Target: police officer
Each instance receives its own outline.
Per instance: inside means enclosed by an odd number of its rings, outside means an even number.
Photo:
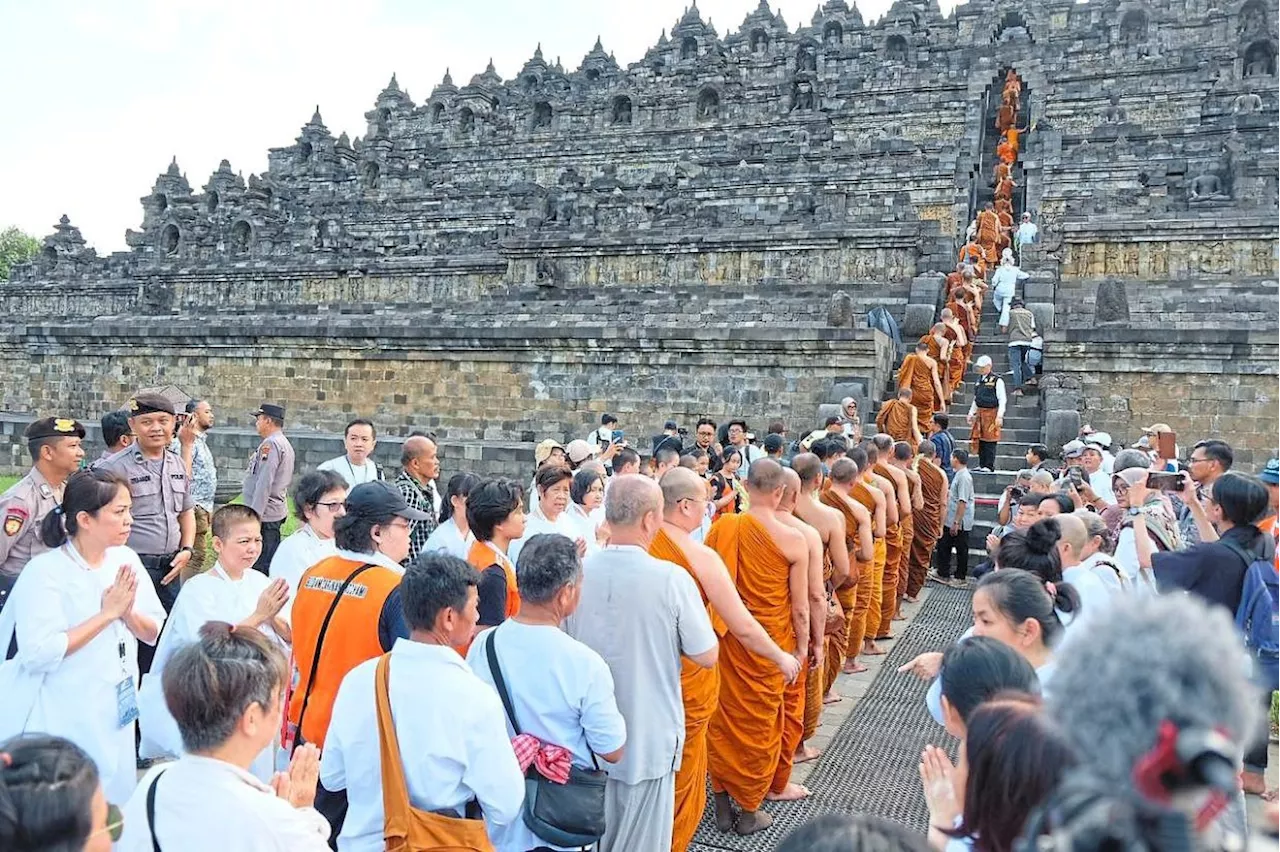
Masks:
[[[159,393],[139,393],[127,405],[130,428],[135,437],[134,443],[97,464],[96,469],[117,473],[128,482],[132,498],[132,526],[127,545],[138,554],[152,581],[166,613],[170,611],[178,593],[180,572],[192,556],[195,537],[194,501],[191,495],[188,468],[183,456],[190,454],[194,435],[189,429],[178,430],[183,455],[169,449],[175,430],[176,418],[174,404]],[[149,668],[150,653],[139,653],[143,672]],[[139,652],[150,649],[144,645]]]
[[[38,531],[43,518],[60,503],[66,479],[79,468],[85,454],[81,444],[86,433],[84,427],[74,419],[50,417],[32,422],[24,432],[34,467],[0,497],[0,609],[22,569],[31,558],[48,549],[39,538]]]
[[[253,567],[266,574],[273,556],[280,543],[282,526],[288,514],[287,492],[293,475],[295,461],[294,450],[284,434],[285,407],[264,402],[252,415],[255,419],[256,430],[263,440],[251,456],[242,488],[243,501],[261,516],[262,552]]]

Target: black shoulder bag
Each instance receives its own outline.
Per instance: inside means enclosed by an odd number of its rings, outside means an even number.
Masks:
[[[561,784],[541,776],[533,763],[529,766],[525,777],[526,793],[523,808],[523,823],[539,838],[553,845],[568,847],[589,847],[597,843],[605,832],[605,789],[607,774],[600,769],[593,752],[593,770],[584,770],[571,765],[569,782]],[[486,647],[487,660],[497,689],[513,729],[517,735],[522,733],[497,657],[495,647],[498,628],[489,631]]]

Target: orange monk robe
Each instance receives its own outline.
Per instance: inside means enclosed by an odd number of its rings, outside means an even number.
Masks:
[[[681,685],[685,719],[685,736],[680,767],[675,776],[675,812],[672,852],[684,852],[692,842],[706,805],[706,782],[708,762],[707,743],[707,728],[718,706],[719,686],[718,667],[704,668],[682,658]],[[698,580],[684,552],[663,530],[659,531],[648,548],[651,556],[680,566],[690,573],[698,587],[717,635],[723,638],[727,630],[726,625],[710,606]]]
[[[823,669],[808,668],[804,696],[803,731],[801,742],[806,741],[814,736],[819,725],[825,692],[825,668],[830,650],[829,636],[823,635]],[[823,578],[824,584],[830,596],[830,583],[834,569],[829,551],[824,547],[824,559]],[[834,546],[844,546],[842,542]]]
[[[908,569],[907,596],[916,597],[925,584],[933,550],[941,533],[947,483],[945,473],[934,464],[922,458],[917,465],[917,473],[920,478],[923,507],[913,513],[914,528]]]
[[[1015,124],[1015,113],[1013,105],[1007,101],[998,108],[995,124],[997,131],[1002,134]]]
[[[931,332],[920,338],[920,342],[925,343],[928,347],[928,354],[938,366],[939,377],[944,393],[944,397],[948,395],[948,391],[950,387],[949,360],[942,359],[942,344]],[[921,431],[922,438],[928,435],[928,431]],[[943,399],[942,406],[946,405],[946,399]],[[910,440],[904,438],[896,440]]]
[[[962,246],[958,256],[958,262],[968,264],[974,266],[976,274],[984,277],[986,269],[986,262],[985,251],[981,245],[975,241],[971,241]]]
[[[976,241],[983,249],[986,260],[990,263],[994,263],[997,258],[994,252],[994,247],[999,237],[999,220],[994,211],[984,209],[978,213],[977,220],[978,229]]]
[[[1013,195],[1015,184],[1012,179],[1006,178],[997,185],[995,189],[995,197],[998,199],[1011,199]],[[998,226],[998,216],[997,218],[997,228]]]
[[[1024,132],[1025,128],[1020,129],[1015,127],[1011,127],[1006,131],[1005,136],[1007,142],[1012,148],[1016,159],[1017,154],[1020,150],[1020,134]]]
[[[917,421],[922,435],[927,434],[933,413],[940,409],[943,400],[938,399],[934,385],[933,374],[928,365],[914,352],[905,357],[898,373],[897,388],[909,387],[912,391],[912,404],[915,408]]]
[[[993,174],[993,184],[997,184],[1002,180],[1011,176],[1011,170],[1009,165],[1002,162],[996,164]]]
[[[900,510],[899,522],[888,524],[885,537],[886,553],[882,583],[879,614],[873,613],[869,616],[868,634],[875,639],[886,638],[890,635],[892,618],[897,605],[898,574],[904,546],[909,543],[904,539],[903,519]],[[872,468],[875,474],[893,483],[895,487],[894,495],[886,494],[886,500],[898,500],[896,493],[897,484],[893,479],[885,464],[879,462]],[[877,630],[873,633],[870,623],[873,619],[877,625]]]
[[[1000,161],[1011,166],[1017,159],[1017,147],[1009,143],[1007,139],[998,144],[996,148],[996,154]]]
[[[841,512],[844,519],[845,531],[845,546],[849,555],[851,577],[834,591],[844,614],[844,630],[830,637],[832,641],[828,643],[825,670],[824,693],[830,691],[842,669],[845,658],[856,655],[861,646],[850,651],[850,636],[857,607],[858,590],[864,573],[870,572],[870,565],[857,559],[859,548],[859,523],[845,499],[829,488],[822,491],[819,498],[823,504]],[[864,605],[862,612],[864,620],[866,610]],[[854,574],[858,580],[851,580]]]
[[[720,683],[719,706],[708,727],[708,759],[713,791],[726,792],[746,811],[758,810],[778,768],[782,754],[786,683],[775,663],[750,651],[729,632],[721,640],[719,661]],[[727,514],[714,523],[705,543],[720,554],[748,611],[784,651],[793,653],[798,645],[793,626],[790,586],[790,564],[759,520],[748,514]]]
[[[947,274],[945,278],[945,292],[949,292],[954,288],[962,286],[964,281],[963,274],[959,271],[954,271]]]
[[[1013,229],[1014,225],[1012,214],[1006,209],[1002,208],[997,210],[997,215],[1000,223],[1002,234],[1007,234],[1007,232]]]
[[[913,438],[913,425],[922,419],[929,420],[934,412],[930,410],[927,415],[916,405],[894,398],[883,403],[876,417],[876,424],[878,431],[890,435],[894,440],[911,442]]]
[[[944,335],[952,342],[947,371],[950,389],[952,393],[962,384],[967,362],[964,346],[959,345],[960,333],[950,326],[945,326]],[[957,309],[948,305],[954,314],[958,314]]]
[[[861,652],[863,644],[867,637],[873,637],[879,621],[879,612],[882,602],[884,572],[887,556],[885,537],[874,537],[872,563],[864,573],[866,580],[860,577],[855,617],[849,640],[850,655]],[[857,481],[851,489],[850,495],[865,507],[872,516],[873,526],[876,504],[869,485],[862,481]]]

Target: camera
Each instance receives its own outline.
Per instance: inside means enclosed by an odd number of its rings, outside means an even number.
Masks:
[[[1011,504],[1019,501],[1028,493],[1025,487],[1018,485],[1012,485],[1009,489],[1009,501]]]
[[[689,433],[687,428],[683,427],[677,428],[677,434],[682,437],[687,437]]]

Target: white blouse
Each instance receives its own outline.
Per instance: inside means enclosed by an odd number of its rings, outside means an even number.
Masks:
[[[307,523],[284,539],[276,550],[269,567],[269,577],[273,579],[283,577],[289,585],[289,597],[281,613],[282,618],[291,623],[290,616],[293,603],[301,577],[310,567],[327,558],[336,554],[335,540],[321,538]]]
[[[157,647],[150,671],[143,679],[139,694],[140,725],[141,729],[140,756],[147,758],[179,756],[184,753],[178,728],[165,702],[162,687],[163,672],[172,656],[183,647],[199,640],[199,630],[209,621],[222,621],[235,625],[251,616],[262,593],[274,581],[258,571],[247,569],[241,579],[233,580],[219,563],[207,572],[194,576],[183,585]],[[264,782],[269,781],[273,770],[273,750],[268,746],[250,768],[252,773]],[[266,636],[280,640],[268,626],[260,629]]]
[[[469,532],[464,536],[453,517],[438,525],[425,542],[421,552],[441,551],[465,561],[471,545],[475,540],[473,535]]]
[[[138,582],[133,612],[163,626],[166,616],[150,578],[133,549],[121,546],[106,549],[101,567],[91,568],[70,543],[34,557],[22,571],[0,616],[0,648],[7,648],[15,633],[19,648],[16,657],[0,664],[0,742],[23,731],[38,731],[67,738],[85,750],[96,763],[108,801],[125,801],[136,784],[133,721],[120,725],[119,690],[136,689],[138,680],[137,640],[120,619],[115,621],[76,652],[68,654],[68,631],[102,611],[102,593],[114,583],[119,568],[128,566]]]

